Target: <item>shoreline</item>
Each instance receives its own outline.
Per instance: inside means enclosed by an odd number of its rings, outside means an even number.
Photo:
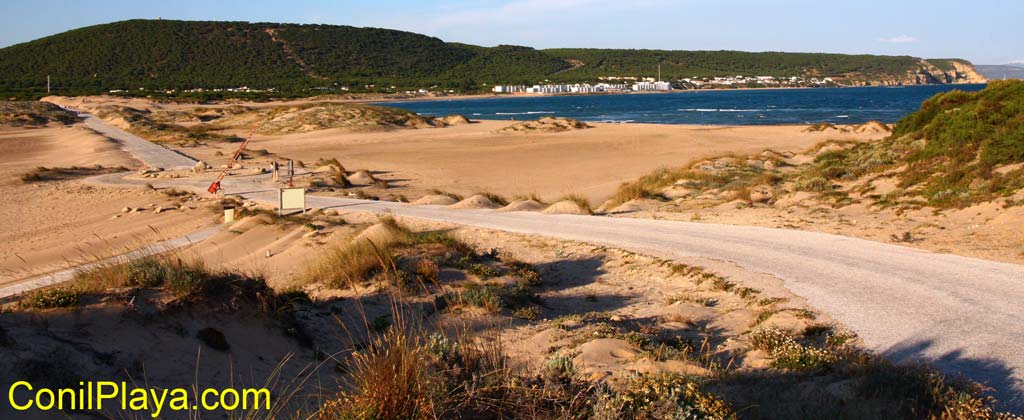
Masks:
[[[364,102],[371,105],[400,108],[428,116],[441,116],[449,114],[461,114],[471,119],[485,121],[530,121],[546,116],[571,118],[588,123],[714,126],[759,126],[763,127],[796,125],[807,126],[824,123],[840,126],[856,126],[873,122],[890,125],[895,123],[904,115],[895,115],[888,109],[849,108],[849,113],[840,111],[835,114],[810,111],[800,114],[769,114],[773,109],[731,109],[736,108],[752,108],[741,106],[709,106],[704,109],[679,109],[696,113],[675,117],[666,113],[670,104],[694,101],[715,103],[717,97],[729,102],[748,97],[744,93],[685,96],[689,94],[704,91],[745,91],[762,90],[771,91],[796,90],[808,93],[776,94],[783,100],[791,95],[809,95],[813,97],[839,95],[891,97],[920,97],[924,100],[937,93],[953,90],[971,91],[982,88],[984,84],[935,84],[912,86],[905,94],[887,90],[902,88],[885,86],[806,87],[781,87],[659,91],[621,93],[583,93],[531,94],[527,93],[460,95],[448,97],[391,99]],[[643,98],[621,98],[628,95],[658,95],[651,99],[657,103],[668,103],[662,107],[646,107],[644,113],[596,112],[591,108],[608,103],[641,103]],[[615,96],[619,99],[559,100],[558,97],[584,97]],[[510,99],[503,102],[478,102],[458,104],[457,100],[484,99]],[[732,118],[715,112],[748,111],[742,117]],[[586,111],[576,112],[570,107],[574,104],[589,104]],[[856,92],[848,90],[857,88],[888,88]],[[771,93],[764,92],[756,98],[773,97]],[[528,102],[523,98],[535,98]]]
[[[894,86],[847,86],[825,87],[781,87],[713,89],[693,89],[665,91],[584,93],[538,94],[519,93],[507,94],[483,93],[434,96],[362,98],[338,97],[341,95],[326,95],[297,98],[261,101],[229,99],[200,103],[153,98],[128,97],[108,94],[73,96],[52,95],[38,99],[38,101],[56,103],[54,99],[72,100],[93,98],[120,101],[146,101],[154,103],[161,103],[173,106],[194,106],[201,107],[235,105],[244,105],[256,107],[309,103],[317,102],[362,104],[384,106],[405,103],[500,99],[571,97],[594,96],[659,95],[686,94],[702,92],[763,91],[834,89],[885,88],[952,86],[973,86],[985,84],[930,84],[928,85]],[[687,124],[616,121],[586,121],[590,123],[628,124],[650,124],[674,126],[681,125],[706,126],[745,126],[812,125],[817,122],[795,122],[752,124]],[[471,119],[493,121],[509,121],[504,119],[475,117]],[[869,121],[862,122],[835,122],[832,124],[862,124]],[[880,121],[887,124],[894,122]]]
[[[830,89],[888,88],[905,88],[941,86],[962,86],[984,85],[988,83],[950,83],[948,84],[931,84],[896,86],[840,86],[818,87],[764,87],[760,88],[752,87],[709,89],[677,89],[666,91],[618,92],[586,93],[568,93],[546,94],[519,93],[503,94],[488,93],[425,97],[370,99],[355,99],[343,100],[347,102],[372,104],[385,103],[449,101],[480,99],[497,99],[561,97],[590,96],[615,96],[638,95],[695,93],[699,92],[758,91],[801,90]],[[316,98],[311,96],[305,100]]]

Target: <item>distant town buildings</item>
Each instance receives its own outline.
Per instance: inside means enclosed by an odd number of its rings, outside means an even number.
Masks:
[[[625,92],[652,91],[668,91],[672,89],[670,83],[657,81],[643,81],[630,84],[623,83],[573,84],[549,84],[528,86],[524,85],[496,85],[491,90],[496,93],[522,93],[545,94],[584,93]]]
[[[835,81],[830,77],[820,78],[805,78],[801,76],[782,77],[768,76],[736,76],[701,78],[696,77],[679,79],[679,85],[685,89],[698,89],[705,88],[746,86],[763,87],[795,87],[835,85]]]
[[[495,93],[565,94],[570,93],[606,93],[666,91],[677,89],[697,89],[747,87],[806,87],[833,86],[837,83],[830,77],[819,78],[815,77],[807,78],[800,76],[783,77],[769,76],[746,76],[738,75],[721,77],[696,77],[679,79],[672,83],[658,80],[652,77],[626,76],[604,76],[597,78],[605,82],[594,84],[585,83],[569,84],[507,85],[496,85],[491,90]]]
[[[807,87],[838,86],[837,82],[828,76],[824,78],[796,76],[783,77],[771,76],[738,76],[694,77],[676,79],[671,82],[663,81],[653,77],[631,76],[602,76],[599,83],[552,83],[546,80],[542,84],[526,85],[495,85],[490,90],[495,93],[506,94],[518,93],[537,94],[583,94],[606,93],[655,92],[670,91],[676,89],[687,90],[733,88],[740,87],[748,88],[767,87]],[[180,90],[180,93],[190,94],[207,92],[216,93],[275,93],[277,88],[251,88],[246,86],[231,88],[205,88],[199,87]],[[406,95],[424,96],[432,94],[456,94],[458,90],[441,88],[437,84],[426,88],[417,88],[400,91]],[[151,92],[171,95],[179,93],[178,89],[158,89],[134,88],[109,90],[109,94],[127,94],[133,92]],[[323,94],[334,92],[349,92],[351,87],[335,84],[307,88],[304,90]],[[396,94],[397,87],[393,85],[379,87],[384,91]],[[368,91],[377,90],[378,86],[374,84],[366,84],[361,87]]]
[[[244,86],[235,88],[197,88],[185,89],[180,92],[187,93],[220,92],[247,93],[260,93],[275,92],[277,88],[255,89]],[[173,94],[177,93],[177,89],[155,89],[154,92],[160,92],[166,94]],[[112,94],[127,93],[131,91],[130,89],[112,89],[107,92]],[[147,91],[147,89],[140,87],[137,91]]]

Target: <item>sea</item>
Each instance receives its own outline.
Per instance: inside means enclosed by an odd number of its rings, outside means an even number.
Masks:
[[[684,91],[660,93],[497,97],[381,103],[379,105],[399,107],[425,115],[437,116],[461,114],[472,119],[497,120],[525,120],[548,116],[568,117],[590,122],[720,125],[762,125],[830,123],[843,124],[857,124],[875,120],[887,123],[893,123],[919,108],[922,102],[935,94],[952,90],[975,91],[984,88],[984,84],[969,85],[937,85],[894,87],[871,87]]]

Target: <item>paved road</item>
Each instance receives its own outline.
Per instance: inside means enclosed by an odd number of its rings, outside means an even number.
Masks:
[[[389,212],[396,215],[611,245],[632,250],[684,257],[697,256],[733,262],[749,270],[771,274],[783,280],[786,287],[858,333],[869,347],[899,360],[929,359],[946,372],[961,373],[995,388],[1005,408],[1024,412],[1024,266],[930,252],[911,248],[834,235],[791,230],[657,220],[545,214],[526,212],[503,213],[486,210],[454,210],[441,207],[311,196],[308,206],[372,212]],[[263,176],[229,178],[224,185],[226,192],[269,203],[276,203],[276,191],[266,188]],[[174,184],[204,190],[206,182],[173,180]]]
[[[149,167],[168,169],[186,169],[194,167],[197,161],[191,158],[173,151],[162,146],[153,143],[104,122],[91,114],[79,112],[79,116],[83,118],[86,125],[101,134],[118,142],[124,150],[140,160]]]
[[[1001,401],[1017,400],[1011,406],[1024,411],[1024,272],[1023,266],[950,255],[835,235],[790,230],[654,220],[566,215],[549,215],[527,212],[504,213],[487,210],[455,210],[439,207],[321,197],[311,197],[309,206],[354,211],[387,212],[403,216],[611,245],[637,251],[680,256],[700,256],[733,262],[749,270],[771,274],[783,280],[786,287],[858,333],[869,347],[899,360],[931,359],[946,372],[957,372],[986,383],[1000,391]],[[249,192],[244,196],[266,202],[276,202],[275,192]]]

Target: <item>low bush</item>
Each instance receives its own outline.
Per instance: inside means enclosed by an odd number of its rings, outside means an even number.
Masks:
[[[66,308],[77,306],[79,302],[79,292],[73,289],[66,287],[50,287],[31,292],[23,296],[19,299],[18,303],[21,308],[32,309]]]
[[[736,415],[722,399],[701,391],[698,383],[677,374],[663,372],[654,374],[641,374],[630,377],[627,381],[622,392],[605,403],[605,410],[612,411],[618,414],[617,418],[654,419],[735,419]]]

